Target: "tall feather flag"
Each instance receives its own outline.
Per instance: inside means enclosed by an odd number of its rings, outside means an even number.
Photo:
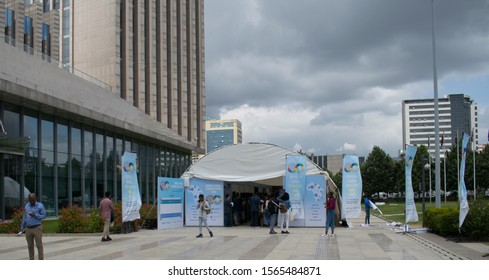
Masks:
[[[464,132],[462,143],[462,157],[460,165],[460,175],[458,189],[460,209],[459,216],[459,229],[460,229],[469,210],[468,200],[467,199],[467,192],[465,182],[464,183],[465,166],[467,150],[467,145],[471,137]]]
[[[414,200],[414,195],[412,183],[412,171],[415,155],[416,155],[417,147],[409,145],[406,146],[405,163],[405,194],[406,192],[405,199],[405,223],[412,222],[418,222],[418,217],[416,207]]]

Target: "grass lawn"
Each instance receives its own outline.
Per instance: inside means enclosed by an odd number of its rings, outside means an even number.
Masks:
[[[57,219],[54,219],[50,220],[44,220],[43,223],[43,233],[56,233],[58,228],[58,221]]]
[[[389,221],[404,223],[405,219],[404,212],[405,206],[405,202],[388,202],[384,205],[378,205],[379,209],[385,214],[382,216],[376,211],[371,211],[371,214],[380,217]],[[411,222],[408,224],[412,227],[422,227],[422,221],[423,217],[422,212],[422,202],[416,202],[416,207],[418,214],[419,221],[415,223]],[[442,202],[441,205],[442,208],[458,208],[458,201],[449,201],[446,203]],[[427,210],[435,207],[435,202],[430,203],[428,200],[425,204],[425,209]]]

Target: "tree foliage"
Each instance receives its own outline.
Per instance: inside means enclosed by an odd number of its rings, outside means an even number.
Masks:
[[[363,185],[363,191],[370,194],[380,192],[390,192],[394,191],[396,184],[394,162],[390,156],[383,150],[379,146],[374,146],[371,152],[366,159],[364,164],[362,165],[361,170]]]

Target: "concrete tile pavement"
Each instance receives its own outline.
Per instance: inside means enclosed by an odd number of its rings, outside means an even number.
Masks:
[[[204,238],[195,238],[198,230],[194,226],[167,230],[143,230],[129,234],[112,235],[113,241],[102,243],[100,234],[67,234],[43,235],[45,259],[58,260],[146,260],[156,259],[187,260],[195,259],[200,260],[254,260],[258,259],[273,260],[447,260],[452,259],[465,260],[469,259],[488,260],[483,254],[489,253],[489,246],[479,243],[456,243],[430,233],[414,234],[399,234],[383,220],[372,216],[370,227],[361,227],[362,218],[350,220],[354,228],[335,228],[335,238],[322,237],[323,228],[290,228],[290,235],[269,235],[267,228],[252,228],[248,226],[241,226],[228,228],[218,227],[212,229],[215,235],[212,239],[204,230]],[[0,235],[0,260],[27,260],[26,238],[13,235]]]

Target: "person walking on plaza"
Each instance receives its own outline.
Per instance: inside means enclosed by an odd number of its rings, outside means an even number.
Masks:
[[[213,234],[209,227],[207,223],[207,217],[211,210],[211,208],[207,200],[204,199],[204,195],[200,193],[199,197],[199,201],[197,207],[199,211],[199,235],[195,236],[198,238],[202,238],[203,237],[202,232],[202,225],[204,225],[207,229],[210,235],[210,237],[213,237]]]
[[[225,196],[224,205],[224,226],[227,227],[231,227],[233,224],[233,219],[232,215],[233,209],[233,203],[231,199],[230,194],[226,194]]]
[[[99,207],[101,216],[104,221],[104,225],[103,234],[101,241],[104,242],[110,241],[112,240],[109,235],[110,231],[110,227],[111,219],[112,212],[115,208],[110,198],[110,192],[106,191],[108,192],[105,192],[105,197],[100,203]]]
[[[270,228],[269,234],[276,234],[275,230],[274,232],[274,227],[276,223],[278,207],[278,205],[277,200],[273,197],[275,196],[271,196],[266,202],[266,206],[265,206],[269,216],[269,230]]]
[[[284,190],[281,190],[280,194],[277,200],[279,203],[280,208],[279,215],[278,219],[282,234],[289,234],[289,220],[291,208],[290,198],[288,193]],[[285,225],[285,231],[284,228],[284,223]]]
[[[37,197],[34,193],[30,193],[28,197],[28,202],[24,208],[23,218],[21,224],[21,232],[25,231],[28,248],[29,256],[30,261],[35,259],[34,245],[34,241],[38,250],[38,260],[44,260],[42,237],[42,219],[46,219],[46,214],[45,209],[43,204],[37,201]]]
[[[326,223],[325,232],[326,233],[321,236],[328,236],[329,238],[328,231],[330,226],[331,228],[331,237],[334,237],[334,219],[336,206],[336,202],[334,198],[334,193],[330,191],[328,201],[324,205],[327,210],[327,219]]]
[[[259,225],[259,214],[260,198],[257,194],[256,191],[253,196],[250,199],[250,204],[251,222],[250,226],[253,227],[258,227]]]
[[[365,226],[368,226],[370,223],[370,207],[371,209],[370,201],[367,195],[366,194],[364,198],[365,211],[366,215],[365,218]]]

